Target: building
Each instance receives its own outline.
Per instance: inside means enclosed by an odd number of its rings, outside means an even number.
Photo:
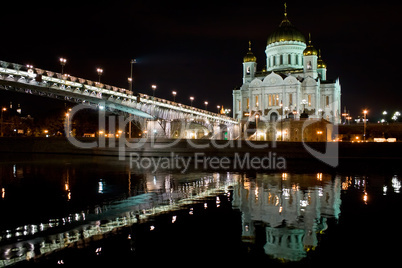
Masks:
[[[233,207],[239,209],[242,213],[242,241],[247,244],[252,244],[259,240],[265,243],[263,247],[266,254],[285,261],[299,261],[307,256],[307,252],[319,246],[320,236],[328,227],[327,219],[338,219],[341,211],[341,188],[342,184],[340,176],[333,177],[323,173],[299,175],[301,174],[275,173],[277,174],[257,174],[256,178],[251,180],[244,175],[239,179],[239,183],[233,187]],[[260,238],[265,235],[265,239]]]
[[[304,118],[320,120],[324,119],[333,124],[339,124],[341,115],[341,87],[338,79],[332,80],[327,78],[327,66],[321,57],[321,51],[316,49],[313,45],[310,34],[307,42],[304,35],[294,27],[288,18],[285,4],[284,17],[278,28],[269,35],[265,52],[266,56],[265,66],[261,71],[257,71],[257,60],[252,51],[250,41],[248,51],[243,60],[243,83],[240,88],[233,90],[233,116],[241,122],[244,131],[252,129],[268,133],[270,128],[277,128],[277,122],[287,119],[299,120]],[[257,121],[264,122],[259,125]]]

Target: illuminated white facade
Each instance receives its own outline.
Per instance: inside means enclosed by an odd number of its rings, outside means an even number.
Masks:
[[[307,256],[307,251],[313,249],[319,245],[319,234],[328,228],[327,219],[332,218],[338,219],[340,212],[341,198],[341,181],[339,177],[333,179],[330,175],[319,173],[315,175],[299,175],[285,173],[272,175],[260,174],[253,181],[244,176],[234,188],[233,195],[233,207],[238,208],[242,213],[242,242],[253,243],[256,235],[256,228],[263,227],[260,231],[265,233],[266,241],[264,248],[265,253],[275,258],[291,261],[298,261]]]
[[[333,80],[327,79],[327,67],[321,58],[320,52],[314,48],[311,42],[311,38],[307,41],[303,34],[296,29],[289,21],[285,9],[285,17],[277,29],[269,36],[265,52],[266,56],[266,67],[261,71],[257,71],[257,60],[251,50],[251,43],[243,62],[243,83],[241,87],[233,91],[233,116],[243,122],[250,121],[258,114],[260,121],[273,122],[287,118],[299,119],[304,110],[310,119],[318,119],[322,118],[337,125],[340,121],[341,87],[338,78]]]

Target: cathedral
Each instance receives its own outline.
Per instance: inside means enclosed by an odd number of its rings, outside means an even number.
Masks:
[[[245,129],[250,128],[249,123],[257,124],[256,129],[260,129],[284,120],[293,120],[308,119],[325,120],[333,124],[340,123],[341,91],[339,79],[332,80],[327,78],[327,66],[321,57],[321,51],[314,48],[310,33],[308,39],[299,31],[295,28],[288,18],[285,4],[284,18],[277,29],[268,36],[265,52],[266,56],[265,66],[261,71],[257,71],[257,60],[252,51],[250,41],[248,51],[243,60],[243,83],[241,87],[233,90],[233,116],[241,122]],[[257,121],[261,122],[259,126]]]

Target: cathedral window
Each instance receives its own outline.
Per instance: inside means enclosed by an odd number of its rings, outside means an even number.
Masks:
[[[307,69],[310,70],[312,69],[312,66],[311,61],[308,61],[307,65]]]
[[[326,107],[329,107],[329,96],[326,96]]]
[[[291,92],[289,95],[289,106],[293,105],[293,96]]]
[[[283,63],[283,55],[280,55],[280,65],[284,64]]]
[[[276,94],[275,99],[276,101],[275,106],[279,106],[279,94]]]
[[[289,53],[288,58],[288,64],[291,64],[291,55]]]
[[[295,59],[295,64],[298,65],[299,65],[299,58],[296,54]]]
[[[247,98],[247,109],[249,109],[249,106],[250,102],[249,104],[249,98]]]
[[[311,106],[311,96],[309,93],[308,98],[308,106]]]
[[[250,66],[247,66],[246,71],[247,74],[250,74]]]
[[[255,99],[256,103],[255,101],[257,108],[259,103],[259,101],[258,103],[259,99],[257,94],[255,97],[257,97]]]
[[[272,106],[272,96],[271,93],[268,97],[268,106]]]

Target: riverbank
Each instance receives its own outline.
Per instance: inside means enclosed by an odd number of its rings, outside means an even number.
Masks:
[[[207,156],[228,157],[234,157],[236,153],[241,154],[249,153],[252,156],[260,156],[265,155],[270,152],[286,158],[293,159],[316,158],[312,153],[314,151],[321,153],[328,158],[334,157],[343,158],[385,159],[402,158],[401,150],[402,146],[402,142],[390,143],[378,143],[370,142],[364,143],[336,142],[311,142],[307,143],[299,142],[283,142],[234,140],[230,141],[222,140],[194,140],[156,139],[156,141],[140,139],[131,139],[121,146],[119,139],[111,140],[105,139],[103,144],[95,138],[81,138],[80,141],[85,146],[92,144],[92,148],[77,147],[70,143],[65,137],[51,138],[7,137],[0,138],[0,139],[0,153],[41,153],[85,155],[114,156],[122,155],[129,156],[133,153],[137,153],[141,156],[148,157],[154,157],[169,156],[173,153],[178,156],[185,157],[192,157],[196,153],[201,153]],[[334,152],[327,152],[332,149]]]
[[[132,162],[132,168],[173,170],[225,170],[229,171],[238,170],[286,170],[295,167],[299,169],[305,166],[316,165],[323,168],[338,168],[353,166],[358,166],[362,168],[378,169],[383,166],[392,167],[397,167],[402,158],[402,143],[379,143],[321,142],[306,143],[298,142],[277,142],[236,140],[232,141],[218,140],[187,140],[159,139],[155,140],[133,139],[119,145],[123,140],[99,140],[95,138],[80,138],[81,145],[97,145],[92,148],[80,148],[73,145],[65,137],[53,138],[36,138],[8,137],[0,139],[0,159],[6,159],[12,156],[31,155],[71,155],[75,158],[80,157],[94,156],[111,157]]]

